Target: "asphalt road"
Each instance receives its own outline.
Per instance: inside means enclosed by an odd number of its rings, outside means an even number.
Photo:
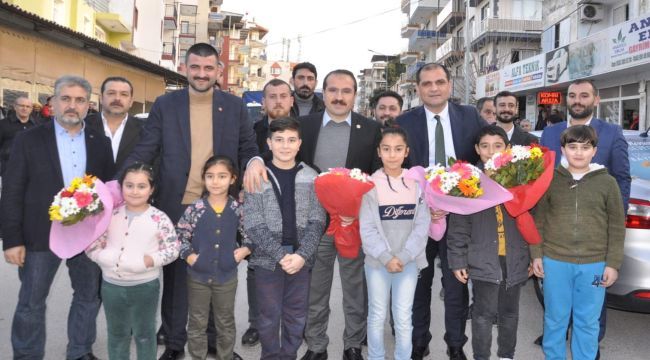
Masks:
[[[650,315],[624,312],[610,309],[608,315],[608,323],[607,336],[601,344],[601,353],[604,360],[615,359],[638,360],[650,358],[650,342],[647,337],[650,332]],[[72,292],[69,283],[66,267],[62,265],[57,274],[48,301],[46,359],[65,359],[67,315]],[[532,343],[542,330],[542,310],[535,297],[532,283],[529,282],[522,291],[516,359],[544,359],[541,349]],[[0,298],[0,354],[0,359],[10,359],[12,352],[10,337],[11,322],[17,299],[19,284],[16,268],[3,262],[0,265],[0,282],[3,286]],[[241,346],[239,342],[242,334],[248,328],[245,276],[245,263],[240,266],[236,311],[237,333],[238,343],[235,350],[245,359],[258,359],[260,355],[260,345],[250,348]],[[330,339],[329,354],[332,359],[340,358],[342,351],[343,314],[341,308],[341,290],[338,275],[336,275],[331,300],[332,313],[328,333]],[[444,331],[442,312],[442,302],[437,295],[440,289],[439,270],[435,286],[432,307],[433,320],[432,325],[433,340],[430,346],[432,352],[428,359],[445,359],[445,348],[442,338]],[[101,359],[107,359],[105,318],[102,309],[98,318],[98,334],[93,353]],[[388,358],[392,358],[392,338],[387,326],[386,339]],[[467,331],[470,341],[465,347],[466,354],[471,358],[471,323],[468,323]],[[300,357],[306,349],[304,345],[299,352]],[[159,353],[164,350],[160,346]],[[496,328],[493,337],[496,338]],[[495,344],[492,352],[496,351]]]

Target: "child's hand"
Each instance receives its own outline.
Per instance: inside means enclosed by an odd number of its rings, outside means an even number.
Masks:
[[[618,277],[618,272],[616,269],[609,267],[605,267],[602,277],[601,285],[604,287],[608,287],[614,284]]]
[[[152,257],[148,255],[145,254],[144,257],[144,261],[146,268],[152,268],[154,266],[154,262]]]
[[[534,275],[538,277],[539,278],[544,278],[544,272],[543,263],[541,258],[535,258],[537,259],[533,259],[532,266]]]
[[[291,275],[296,273],[300,271],[305,264],[305,260],[300,255],[296,254],[286,254],[280,262],[281,267],[286,273]]]
[[[196,262],[198,258],[199,255],[192,253],[186,257],[186,261],[188,265],[193,266]]]
[[[468,280],[468,273],[467,269],[460,269],[458,270],[454,270],[453,272],[457,280],[464,284],[466,284]]]
[[[236,262],[239,263],[247,256],[252,253],[248,247],[241,247],[234,250],[234,257]]]
[[[403,265],[399,259],[400,258],[394,257],[393,257],[385,266],[388,272],[393,273],[403,272]]]

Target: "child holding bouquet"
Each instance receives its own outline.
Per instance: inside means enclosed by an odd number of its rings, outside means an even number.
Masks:
[[[451,214],[447,237],[449,266],[458,280],[465,284],[471,278],[473,286],[472,343],[474,359],[481,360],[489,360],[491,355],[492,329],[494,319],[498,325],[497,354],[500,359],[514,359],[518,322],[520,289],[528,277],[529,260],[527,244],[518,230],[514,220],[501,204],[470,215]],[[481,129],[475,142],[475,148],[483,165],[496,153],[505,150],[509,143],[506,132],[495,124]]]
[[[177,224],[177,231],[181,244],[180,257],[185,260],[189,266],[187,271],[189,316],[187,333],[189,353],[193,359],[206,359],[208,347],[206,331],[211,303],[217,331],[216,358],[222,360],[232,360],[236,332],[234,314],[234,308],[237,285],[237,264],[251,253],[251,245],[244,236],[241,248],[237,240],[242,206],[228,194],[236,180],[236,170],[233,161],[227,157],[217,155],[209,158],[201,171],[206,195],[189,206]]]
[[[367,328],[369,360],[385,359],[384,340],[384,326],[389,304],[392,306],[396,342],[395,346],[394,359],[410,359],[412,350],[412,307],[419,271],[428,266],[424,249],[427,243],[430,218],[429,211],[422,198],[422,190],[415,181],[404,177],[406,171],[402,165],[409,152],[406,132],[399,128],[388,128],[383,131],[381,141],[377,150],[383,166],[370,177],[376,187],[364,195],[359,218],[362,247],[365,254],[365,269],[368,291],[368,313]]]
[[[136,163],[126,168],[119,181],[125,204],[114,209],[107,232],[88,247],[85,253],[101,267],[103,276],[101,292],[107,323],[109,359],[129,359],[131,337],[135,339],[137,359],[142,360],[156,359],[157,350],[156,335],[156,313],[160,287],[159,280],[160,268],[178,258],[179,244],[173,224],[166,214],[149,204],[154,189],[153,170],[149,165]]]

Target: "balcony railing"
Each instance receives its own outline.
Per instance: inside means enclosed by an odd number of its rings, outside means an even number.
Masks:
[[[527,35],[531,37],[540,37],[543,30],[543,22],[539,20],[502,19],[498,18],[488,18],[483,20],[482,20],[474,30],[472,41],[479,39],[484,33],[503,33]]]
[[[420,54],[419,52],[415,52],[405,51],[400,54],[400,62],[407,65],[410,64],[414,63],[418,58]]]
[[[447,32],[455,27],[464,19],[465,15],[464,0],[450,0],[444,7],[437,16],[437,29],[440,31]]]
[[[421,67],[425,65],[425,62],[419,61],[416,63],[408,66],[406,72],[408,81],[409,80],[415,80],[415,76],[417,72]]]
[[[167,30],[175,30],[177,27],[178,14],[176,6],[172,4],[165,5],[164,25],[164,29]]]
[[[164,42],[163,45],[162,60],[171,60],[175,63],[176,55],[176,47],[174,43],[172,42]]]
[[[465,43],[464,38],[460,37],[454,37],[456,38],[451,38],[444,42],[436,51],[436,57],[437,61],[441,61],[441,62],[446,60],[450,57],[456,55],[460,56],[464,50]]]
[[[418,31],[413,33],[413,34],[409,40],[409,44],[408,51],[426,51],[429,46],[433,44],[436,38],[445,39],[443,40],[439,40],[440,43],[444,42],[447,35],[447,33],[442,33],[432,30],[418,30]]]
[[[413,33],[419,29],[419,26],[415,24],[406,24],[408,25],[404,25],[401,30],[401,34],[402,38],[410,38]]]

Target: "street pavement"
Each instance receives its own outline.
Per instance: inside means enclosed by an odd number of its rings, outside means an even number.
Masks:
[[[615,359],[638,360],[650,358],[650,342],[647,337],[650,330],[650,315],[625,312],[610,309],[608,315],[608,324],[607,335],[601,344],[601,359],[606,360]],[[72,294],[66,267],[62,265],[57,274],[48,299],[46,359],[64,359],[67,340],[66,333],[67,315]],[[523,289],[520,304],[520,317],[516,358],[532,360],[543,359],[541,349],[533,343],[542,329],[542,310],[535,297],[533,286],[530,281]],[[18,296],[19,284],[16,268],[3,262],[0,265],[0,282],[3,286],[0,298],[0,354],[0,359],[10,359],[12,352],[10,340],[11,322]],[[242,347],[240,341],[242,335],[248,327],[245,278],[246,274],[246,264],[241,264],[239,270],[239,282],[236,305],[237,343],[235,350],[245,359],[260,359],[260,346],[250,347]],[[341,306],[341,288],[338,274],[336,274],[331,299],[332,310],[328,332],[330,343],[328,350],[331,359],[341,358],[343,342],[341,338],[344,322]],[[432,329],[433,339],[430,345],[431,354],[427,359],[445,359],[445,346],[442,339],[444,334],[443,315],[443,304],[438,295],[440,290],[440,272],[437,267],[432,309]],[[101,309],[97,321],[97,338],[94,348],[95,355],[102,359],[107,359],[107,339],[104,313]],[[387,346],[387,358],[392,359],[392,347],[393,339],[387,325],[385,335],[385,342]],[[470,340],[465,347],[466,354],[471,358],[471,322],[467,323],[467,334]],[[299,352],[299,357],[307,350],[304,344]],[[493,344],[496,340],[496,326],[493,338]],[[135,359],[133,346],[131,358]],[[159,353],[165,350],[159,346]],[[492,348],[496,353],[496,344]],[[367,357],[366,348],[363,357]],[[493,360],[498,358],[493,354]]]

